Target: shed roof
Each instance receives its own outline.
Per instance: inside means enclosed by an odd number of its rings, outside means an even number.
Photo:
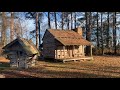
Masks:
[[[52,29],[47,30],[55,37],[55,39],[62,43],[64,45],[92,45],[92,43],[84,39],[83,36],[82,36],[78,33],[72,30],[64,30]]]
[[[39,52],[37,48],[36,47],[33,42],[23,38],[18,38],[9,43],[5,46],[2,48],[5,49],[11,47],[12,45],[18,41],[28,56],[29,55],[34,54],[38,54],[39,56]]]

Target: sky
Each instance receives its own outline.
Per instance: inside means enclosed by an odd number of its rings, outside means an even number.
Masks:
[[[36,29],[35,28],[34,20],[30,20],[26,19],[28,20],[24,20],[23,24],[27,24],[27,27],[28,31],[26,36],[26,33],[24,37],[26,37],[28,35],[29,37],[30,33],[29,32]],[[48,30],[48,22],[47,13],[45,13],[42,21],[41,28],[41,34],[42,38],[45,32],[47,28]],[[51,21],[51,27],[54,28],[55,28],[54,19]],[[120,31],[118,29],[117,32],[117,36],[120,37]],[[58,22],[56,23],[60,23],[60,19],[61,20],[59,16],[58,18],[58,14],[57,16]],[[61,29],[59,27],[61,26],[58,25],[58,29]],[[33,41],[35,44],[35,39]],[[24,16],[23,19],[25,19]],[[118,41],[120,39],[119,37]],[[70,17],[70,16],[69,15],[69,17]],[[120,18],[119,17],[119,19],[120,19]],[[74,22],[73,23],[74,25]],[[71,23],[70,22],[70,24],[71,24]]]

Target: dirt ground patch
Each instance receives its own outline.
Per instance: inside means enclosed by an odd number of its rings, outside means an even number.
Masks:
[[[65,63],[57,62],[52,62],[42,61],[38,61],[36,66],[28,69],[17,69],[9,68],[0,70],[0,74],[4,74],[6,78],[120,78],[120,56],[94,56],[94,60],[92,61],[86,61],[70,62]]]
[[[4,63],[9,63],[11,61],[3,57],[0,57],[0,63],[4,62],[2,63],[6,62]]]

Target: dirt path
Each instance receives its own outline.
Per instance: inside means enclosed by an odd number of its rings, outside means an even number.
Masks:
[[[5,63],[9,63],[11,61],[3,57],[0,57],[0,63],[5,62]]]

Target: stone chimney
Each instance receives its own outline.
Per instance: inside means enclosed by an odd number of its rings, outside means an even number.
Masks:
[[[83,35],[82,30],[82,29],[83,28],[79,27],[75,29],[75,32],[79,33],[81,36]]]

